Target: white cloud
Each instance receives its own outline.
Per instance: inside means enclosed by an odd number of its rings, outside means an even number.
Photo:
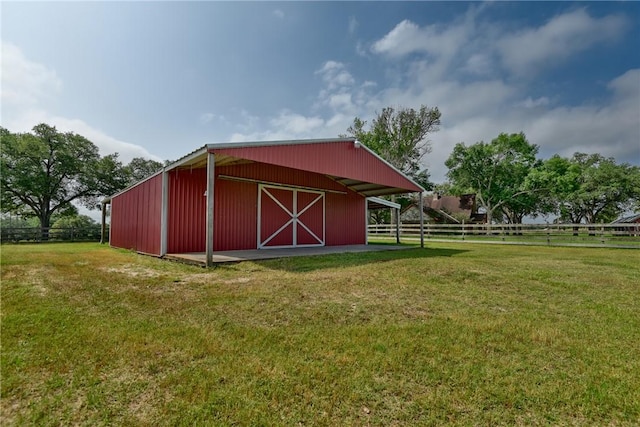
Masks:
[[[351,74],[346,69],[345,65],[340,62],[330,60],[325,63],[322,68],[316,71],[315,74],[321,75],[323,80],[326,84],[328,89],[332,90],[342,86],[349,86],[354,84],[355,80]]]
[[[281,112],[278,116],[270,121],[271,125],[277,129],[279,129],[288,134],[295,135],[307,135],[311,134],[321,126],[324,124],[324,120],[319,117],[308,117],[285,110]]]
[[[359,23],[355,17],[351,16],[349,19],[348,26],[348,30],[349,34],[354,34],[356,31],[359,25]]]
[[[532,108],[545,107],[549,105],[550,101],[548,97],[543,96],[539,98],[535,99],[528,97],[524,100],[517,105],[519,105],[525,108]]]
[[[38,103],[40,99],[53,96],[62,90],[62,82],[55,71],[35,62],[28,60],[17,46],[1,40],[2,64],[1,80],[2,84],[2,104],[13,108],[30,106]]]
[[[515,32],[488,21],[476,22],[483,7],[470,7],[467,14],[447,27],[432,25],[421,27],[408,20],[402,21],[388,33],[371,44],[370,52],[381,56],[387,82],[360,81],[343,62],[328,60],[314,74],[321,77],[324,85],[318,95],[310,115],[294,111],[284,111],[236,137],[246,139],[284,139],[329,137],[343,134],[356,116],[369,121],[385,106],[420,108],[421,104],[439,107],[442,113],[441,131],[430,135],[433,151],[424,158],[433,180],[439,182],[445,180],[447,169],[444,163],[457,142],[472,144],[480,140],[489,141],[502,132],[525,132],[530,142],[540,146],[540,156],[547,157],[556,153],[567,157],[578,151],[612,156],[621,161],[640,162],[640,70],[630,70],[608,82],[609,97],[598,101],[587,99],[576,105],[563,105],[560,93],[531,92],[530,75],[562,61],[561,55],[576,55],[600,43],[614,40],[624,29],[626,19],[616,15],[594,18],[581,9],[559,15],[542,25]],[[517,58],[529,68],[524,70],[514,62]],[[546,50],[540,50],[542,43],[553,44]]]
[[[46,123],[56,127],[58,131],[67,132],[73,132],[83,136],[92,142],[99,148],[101,155],[118,153],[120,159],[123,163],[127,163],[135,157],[142,157],[158,161],[164,160],[152,154],[147,150],[141,146],[120,140],[109,135],[103,131],[92,126],[80,119],[71,119],[55,115],[40,109],[30,109],[27,111],[23,111],[20,116],[10,120],[6,127],[13,132],[30,132],[35,124]]]
[[[216,115],[212,113],[207,112],[209,113],[204,113],[200,115],[199,119],[200,123],[205,124],[209,123],[215,119]]]
[[[471,74],[482,76],[486,76],[490,75],[493,70],[493,66],[492,61],[489,55],[484,53],[477,53],[470,56],[467,60],[463,70]]]
[[[422,52],[437,56],[442,55],[452,55],[457,51],[467,37],[467,26],[460,23],[445,26],[437,25],[428,25],[421,28],[416,24],[409,20],[404,20],[378,41],[374,42],[371,49],[374,53],[387,55],[393,57],[400,57],[415,52]]]
[[[63,83],[54,70],[26,58],[19,47],[1,40],[2,52],[2,126],[13,132],[30,132],[34,126],[40,123],[46,123],[55,127],[60,131],[78,133],[93,142],[99,149],[102,155],[111,154],[117,152],[124,163],[128,163],[133,157],[142,157],[162,161],[142,147],[113,137],[80,119],[63,117],[46,109],[47,102],[63,92]]]
[[[537,28],[529,28],[500,39],[497,44],[498,50],[506,67],[514,73],[525,75],[531,75],[540,69],[549,67],[568,60],[571,57],[589,48],[598,43],[614,40],[624,32],[628,23],[625,17],[618,15],[610,15],[600,18],[593,18],[583,9],[578,9],[571,12],[556,16],[543,25]]]
[[[251,124],[242,127],[242,131],[233,133],[230,138],[231,142],[255,141],[274,140],[289,140],[311,138],[330,137],[325,131],[325,120],[318,116],[307,116],[289,111],[285,109],[279,112],[277,116],[268,119],[268,125],[262,127],[259,120],[253,120]],[[248,117],[255,117],[247,113]]]

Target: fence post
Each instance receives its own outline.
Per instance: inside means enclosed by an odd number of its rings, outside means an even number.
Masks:
[[[601,242],[604,246],[605,242],[604,227],[604,224],[605,223],[601,222]]]
[[[462,239],[464,242],[465,238],[465,232],[466,228],[465,227],[465,223],[463,219],[462,222]]]

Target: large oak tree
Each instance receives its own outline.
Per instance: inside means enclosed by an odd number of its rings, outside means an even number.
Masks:
[[[445,163],[449,170],[447,174],[457,194],[472,192],[476,193],[476,199],[481,207],[486,211],[488,223],[491,223],[495,215],[505,215],[510,222],[521,222],[524,215],[532,213],[536,202],[535,193],[539,190],[530,186],[527,180],[528,175],[537,163],[536,157],[538,150],[537,146],[528,142],[523,132],[511,134],[502,133],[488,144],[481,141],[469,146],[459,142]]]
[[[39,124],[33,128],[32,133],[12,133],[0,127],[1,146],[0,157],[0,207],[3,213],[11,213],[26,217],[37,217],[45,237],[54,213],[76,213],[75,202],[90,208],[95,208],[101,197],[117,192],[129,184],[129,175],[119,160],[117,153],[101,157],[97,148],[92,142],[80,135],[70,132],[60,132],[54,127],[44,124]]]
[[[574,223],[589,223],[610,222],[624,212],[633,208],[640,198],[640,168],[626,163],[619,164],[612,158],[606,158],[599,154],[575,153],[570,159],[556,155],[545,161],[539,172],[539,180],[546,181],[554,211],[562,220]]]

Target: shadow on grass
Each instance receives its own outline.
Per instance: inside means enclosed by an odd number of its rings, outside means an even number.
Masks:
[[[306,272],[324,269],[344,268],[366,264],[372,264],[383,263],[397,260],[414,259],[425,259],[441,257],[450,257],[469,251],[465,250],[436,248],[409,248],[405,249],[372,252],[342,253],[297,257],[282,258],[270,260],[256,261],[256,263],[265,268],[276,270],[282,270],[290,272]]]

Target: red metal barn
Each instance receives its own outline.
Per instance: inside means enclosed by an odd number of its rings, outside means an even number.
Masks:
[[[174,253],[206,252],[208,256],[215,251],[293,247],[365,244],[367,233],[367,197],[412,192],[423,192],[422,188],[367,148],[353,139],[289,141],[209,144],[189,154],[148,178],[111,197],[111,221],[110,244],[115,247],[126,248],[158,256]]]

